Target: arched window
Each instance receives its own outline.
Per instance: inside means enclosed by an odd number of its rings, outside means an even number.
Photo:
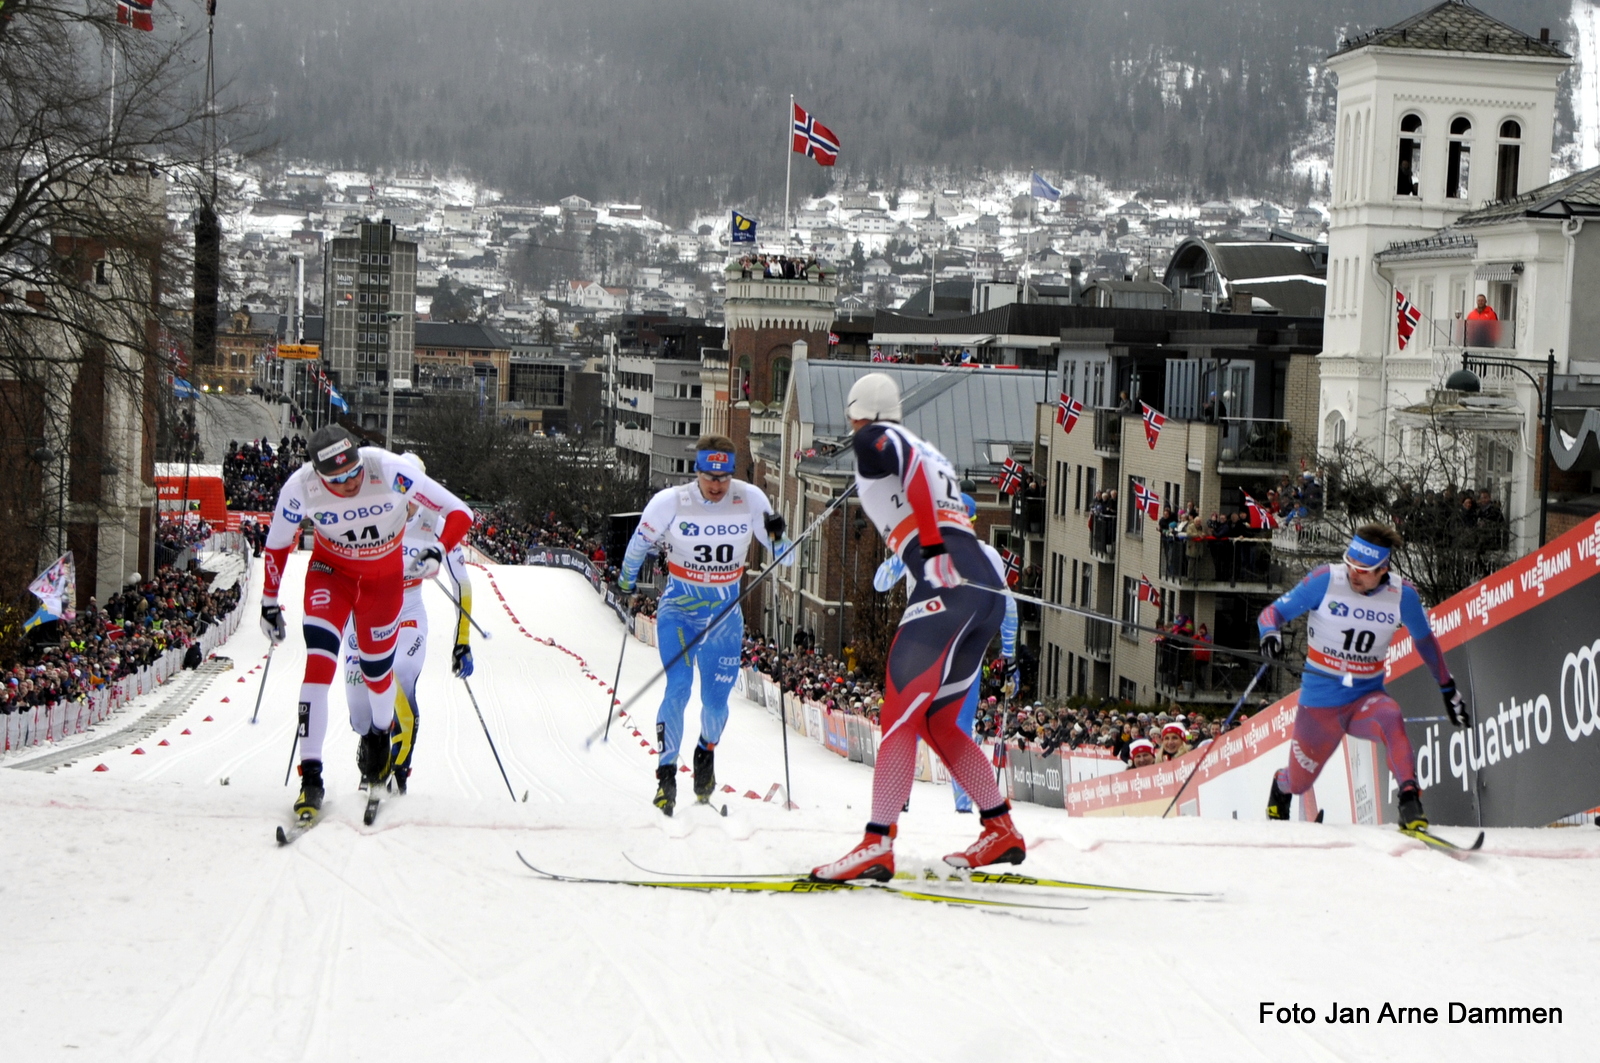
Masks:
[[[1324,423],[1324,431],[1322,443],[1324,448],[1339,447],[1344,443],[1346,436],[1346,423],[1342,414],[1336,410],[1328,414]]]
[[[741,356],[738,361],[735,373],[734,386],[734,393],[731,398],[731,402],[748,401],[751,397],[752,376],[751,371],[752,364],[749,356]]]
[[[1422,118],[1419,114],[1407,114],[1401,119],[1396,180],[1396,194],[1402,196],[1419,196],[1418,174],[1420,170]]]
[[[1447,160],[1446,187],[1447,198],[1458,199],[1468,199],[1470,188],[1470,138],[1472,127],[1471,120],[1463,116],[1453,119],[1449,129],[1450,135]]]
[[[781,405],[784,401],[791,369],[791,360],[786,357],[779,357],[774,359],[772,367],[772,390],[771,403]]]
[[[1506,120],[1500,125],[1497,159],[1496,184],[1496,200],[1510,199],[1518,194],[1518,182],[1520,166],[1520,144],[1521,128],[1520,123],[1514,120]]]

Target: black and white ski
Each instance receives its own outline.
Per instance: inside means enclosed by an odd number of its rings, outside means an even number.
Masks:
[[[373,824],[377,814],[381,800],[377,791],[370,791],[363,814],[363,823],[369,826]]]
[[[1467,846],[1461,846],[1433,833],[1428,829],[1409,829],[1402,827],[1400,833],[1422,842],[1430,847],[1450,853],[1463,855],[1481,850],[1486,835],[1480,830],[1472,843]]]
[[[319,823],[321,819],[320,815],[307,819],[300,819],[286,827],[280,824],[276,829],[276,839],[279,846],[285,846],[297,840]]]

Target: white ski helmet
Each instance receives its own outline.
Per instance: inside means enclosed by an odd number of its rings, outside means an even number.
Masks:
[[[851,420],[900,421],[902,413],[899,387],[892,377],[882,372],[872,372],[859,377],[850,390],[847,400],[847,415]]]
[[[408,451],[398,456],[402,459],[412,464],[421,472],[426,473],[426,465],[422,458],[414,452]]]

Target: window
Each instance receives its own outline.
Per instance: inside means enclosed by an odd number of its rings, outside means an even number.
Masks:
[[[1084,468],[1081,464],[1077,469],[1074,477],[1075,481],[1073,512],[1076,513],[1082,512],[1084,473]]]
[[[1093,586],[1092,577],[1093,570],[1089,562],[1084,561],[1079,570],[1081,583],[1078,604],[1084,608],[1093,608],[1092,599],[1092,590]]]
[[[751,385],[752,368],[750,356],[741,356],[738,361],[733,382],[734,388],[733,401],[748,401],[751,397]]]
[[[1123,637],[1136,640],[1138,636],[1137,624],[1139,617],[1138,580],[1130,576],[1123,576],[1122,619],[1121,633]]]
[[[1396,194],[1402,196],[1419,196],[1419,177],[1422,141],[1420,135],[1422,127],[1422,118],[1415,114],[1407,114],[1401,120],[1396,182]]]
[[[1468,199],[1470,184],[1470,136],[1472,128],[1471,121],[1465,117],[1457,117],[1451,122],[1446,177],[1446,198]]]
[[[792,364],[790,359],[786,357],[781,357],[774,360],[772,370],[772,390],[770,402],[779,403],[783,402],[785,397]]]
[[[1138,703],[1138,684],[1134,681],[1122,676],[1118,676],[1118,696],[1120,700],[1133,704]]]
[[[1070,604],[1075,605],[1079,605],[1078,592],[1079,570],[1079,563],[1077,559],[1072,559],[1070,572],[1071,572],[1069,588]]]
[[[1164,482],[1165,493],[1162,498],[1163,507],[1171,510],[1172,514],[1177,514],[1181,511],[1182,495],[1182,484],[1173,482]]]
[[[701,433],[701,422],[674,421],[672,434],[679,436],[689,436],[698,437]]]
[[[1506,120],[1500,126],[1497,162],[1495,199],[1502,201],[1518,195],[1518,181],[1520,166],[1520,142],[1521,126],[1516,120]]]
[[[1125,533],[1130,536],[1141,539],[1146,514],[1137,506],[1135,500],[1146,484],[1143,477],[1129,476],[1127,489],[1123,498],[1119,499],[1119,503],[1125,514]]]
[[[391,261],[391,254],[383,254],[381,257],[381,265],[390,265]]]

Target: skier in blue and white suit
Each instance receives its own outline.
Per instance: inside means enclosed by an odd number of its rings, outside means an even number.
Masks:
[[[728,698],[739,670],[744,624],[737,601],[752,536],[787,565],[794,564],[782,516],[774,511],[763,491],[733,476],[736,454],[731,439],[710,434],[697,441],[696,480],[690,483],[660,491],[651,499],[627,548],[617,586],[625,593],[633,588],[646,555],[660,552],[670,576],[661,596],[656,620],[659,652],[667,670],[667,690],[658,713],[656,735],[660,755],[654,804],[670,817],[675,807],[677,766],[685,711],[690,695],[696,663],[700,666],[702,711],[700,735],[693,754],[694,791],[699,802],[706,802],[715,789],[714,750],[728,718]],[[726,609],[719,623],[688,654],[669,664]]]
[[[1001,654],[1008,663],[1006,671],[1010,671],[1010,663],[1015,657],[1016,636],[1018,629],[1018,612],[1015,599],[1008,591],[1005,595],[1005,613],[1000,630]],[[908,579],[908,594],[915,584],[907,576],[906,566],[898,555],[891,554],[879,567],[874,576],[874,588],[881,593],[887,593],[899,579]],[[957,718],[958,727],[966,734],[973,734],[981,683],[974,681],[963,703]],[[989,558],[1004,586],[1006,583],[1005,562],[991,545],[980,540],[979,545],[985,556]],[[952,775],[951,779],[957,811],[970,813],[973,807],[971,798]],[[976,518],[977,504],[973,496],[963,493],[961,498],[970,521]]]

